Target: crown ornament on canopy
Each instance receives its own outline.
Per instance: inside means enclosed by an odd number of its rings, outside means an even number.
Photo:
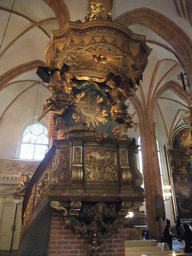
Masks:
[[[103,0],[93,0],[95,1],[90,0],[89,3],[89,5],[87,15],[85,18],[86,21],[102,20],[107,21],[112,21],[111,10],[113,1],[109,0],[101,1]]]

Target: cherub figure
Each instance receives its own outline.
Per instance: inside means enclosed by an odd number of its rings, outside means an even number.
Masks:
[[[28,174],[25,173],[27,172],[19,172],[20,178],[20,183],[19,187],[23,187],[29,184],[30,180],[30,178]]]
[[[68,106],[72,104],[74,100],[74,96],[72,90],[73,87],[75,86],[71,79],[72,79],[72,76],[69,71],[69,67],[68,66],[64,64],[60,71],[59,69],[54,70],[51,75],[50,78],[49,88],[51,89],[52,96],[48,99],[46,100],[46,104],[43,105],[42,115],[38,118],[39,122],[49,111],[53,111],[58,114],[62,115],[68,107]]]

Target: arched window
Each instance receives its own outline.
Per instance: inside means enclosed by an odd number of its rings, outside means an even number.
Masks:
[[[28,126],[23,133],[23,135],[20,149],[20,153],[19,157],[20,159],[37,160],[42,160],[44,157],[48,149],[49,143],[49,141],[47,137],[47,128],[44,126],[38,123],[34,123],[34,124]]]

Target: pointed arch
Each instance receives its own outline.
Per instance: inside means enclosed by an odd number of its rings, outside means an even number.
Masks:
[[[175,81],[171,80],[166,83],[158,90],[156,94],[153,98],[151,102],[151,106],[149,110],[148,108],[149,114],[150,112],[152,116],[153,115],[155,107],[156,104],[161,95],[167,90],[171,90],[173,92],[184,101],[187,102],[190,95],[189,92],[183,90],[182,86]]]
[[[58,21],[60,31],[61,30],[62,30],[66,24],[70,19],[70,15],[67,7],[63,0],[56,0],[58,1],[52,0],[43,0],[53,11],[55,14]]]
[[[37,69],[38,66],[46,66],[46,63],[44,61],[40,60],[36,60],[26,63],[22,64],[8,71],[1,76],[0,77],[0,92],[9,82],[22,74],[32,70]]]
[[[192,41],[189,37],[178,25],[173,22],[168,18],[162,14],[158,12],[148,8],[139,8],[134,10],[126,12],[115,19],[115,21],[124,25],[128,27],[135,24],[139,24],[144,26],[148,28],[165,40],[173,47],[178,55],[182,65],[188,76],[189,81],[192,83]]]

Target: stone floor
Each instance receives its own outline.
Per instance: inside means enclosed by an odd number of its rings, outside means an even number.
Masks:
[[[172,248],[173,246],[173,251],[179,251],[179,248],[184,248],[184,243],[183,242],[179,242],[177,239],[173,239],[173,243]]]
[[[184,248],[184,243],[182,242],[180,242],[176,239],[174,239],[173,242],[173,250],[176,254],[176,256],[178,251],[179,253],[179,248]],[[0,251],[0,256],[17,256],[17,251],[11,251],[13,252],[5,251]],[[184,255],[183,253],[182,255],[180,254],[179,254],[180,256]],[[187,255],[189,255],[188,253]]]

